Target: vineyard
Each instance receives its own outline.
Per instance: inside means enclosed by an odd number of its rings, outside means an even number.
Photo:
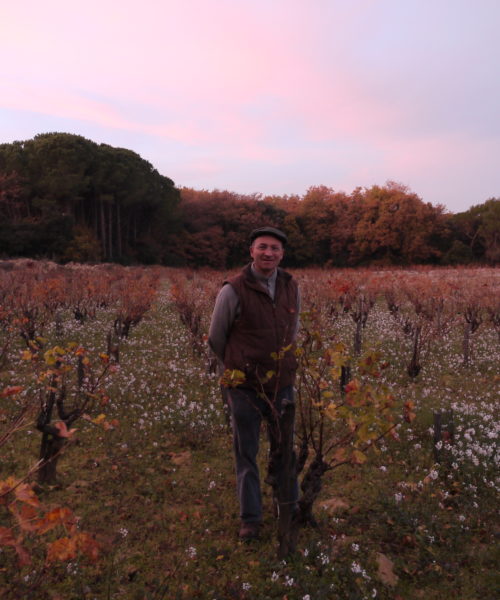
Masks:
[[[498,432],[500,368],[500,270],[491,268],[296,270],[302,298],[298,359],[296,438],[303,506],[308,518],[294,534],[290,552],[280,552],[282,536],[272,505],[272,489],[263,485],[265,517],[261,541],[244,544],[237,539],[238,513],[229,422],[206,339],[213,303],[222,282],[233,272],[195,271],[157,267],[90,266],[24,260],[0,263],[0,599],[135,599],[139,600],[204,599],[440,599],[452,595],[461,600],[496,599],[498,552]],[[261,460],[265,470],[267,440],[262,435]]]

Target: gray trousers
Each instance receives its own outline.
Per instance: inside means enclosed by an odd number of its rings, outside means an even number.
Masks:
[[[280,449],[280,421],[285,405],[288,405],[288,410],[294,410],[294,395],[292,385],[280,390],[274,403],[262,398],[252,389],[236,388],[228,389],[229,403],[233,433],[233,439],[237,484],[237,492],[240,505],[240,518],[246,522],[262,522],[262,501],[259,471],[257,461],[262,419],[266,419],[270,448],[268,474],[266,480],[270,483],[279,480],[281,458]],[[295,481],[294,490],[294,497],[290,500],[296,503],[298,496],[298,486]]]

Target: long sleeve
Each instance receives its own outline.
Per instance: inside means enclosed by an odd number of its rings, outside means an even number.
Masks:
[[[226,344],[233,323],[238,314],[239,306],[238,296],[231,285],[224,285],[219,292],[216,299],[208,335],[208,342],[209,346],[216,356],[219,362],[223,363]]]

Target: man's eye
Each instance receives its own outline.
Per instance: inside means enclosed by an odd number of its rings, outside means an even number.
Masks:
[[[268,249],[274,252],[277,252],[281,249],[277,246],[271,246],[263,245],[259,245],[258,248],[260,250],[264,250]]]

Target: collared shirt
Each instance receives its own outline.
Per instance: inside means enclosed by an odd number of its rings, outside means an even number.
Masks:
[[[277,269],[275,269],[271,275],[267,277],[261,274],[255,269],[253,263],[251,267],[252,274],[255,278],[266,290],[271,298],[274,300],[275,294],[277,274]]]
[[[223,362],[226,344],[233,322],[239,316],[240,308],[239,298],[231,285],[224,285],[219,292],[216,300],[213,312],[209,331],[208,340],[209,346],[219,361],[219,367],[221,367]],[[277,273],[277,269],[267,278],[256,271],[252,263],[252,273],[255,278],[263,287],[274,301],[276,285]],[[300,314],[300,294],[298,300],[297,312]],[[297,319],[297,326],[294,336],[297,335],[299,324]]]

